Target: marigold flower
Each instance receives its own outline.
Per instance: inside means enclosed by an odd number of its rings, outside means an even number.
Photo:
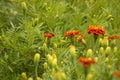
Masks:
[[[103,35],[105,34],[105,29],[99,26],[95,26],[91,25],[93,26],[89,26],[88,30],[88,34],[94,33],[94,36]]]
[[[97,62],[93,59],[91,58],[87,58],[81,57],[78,59],[80,63],[81,62],[85,67],[87,67],[91,64],[95,64]]]
[[[53,33],[46,33],[45,32],[44,37],[49,38],[51,38],[55,36]]]
[[[116,71],[113,73],[116,77],[120,78],[120,71]]]
[[[78,42],[82,40],[84,38],[85,34],[81,34],[81,35],[77,37],[76,41]]]
[[[74,36],[79,34],[80,32],[76,30],[72,30],[72,31],[65,32],[64,36],[65,34],[65,38],[66,37]]]
[[[120,37],[116,35],[112,35],[114,36],[108,36],[109,41],[111,39],[118,39]]]

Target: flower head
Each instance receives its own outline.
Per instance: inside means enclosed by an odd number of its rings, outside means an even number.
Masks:
[[[45,32],[44,37],[49,38],[51,38],[55,36],[53,33],[46,33]]]
[[[78,59],[80,63],[81,62],[85,67],[87,67],[91,64],[95,64],[97,62],[93,59],[91,58],[87,58],[81,57]]]
[[[77,37],[76,41],[78,42],[82,40],[84,38],[85,34],[81,34],[81,35]]]
[[[120,71],[116,71],[113,73],[116,77],[120,78]]]
[[[93,36],[104,35],[105,33],[105,29],[99,26],[89,26],[88,30],[88,34],[94,33],[93,34],[95,35]]]
[[[65,32],[64,36],[65,34],[65,38],[66,37],[74,36],[79,34],[80,32],[76,30],[72,30],[72,31]]]
[[[109,41],[111,39],[118,39],[120,37],[116,35],[112,35],[114,36],[108,36]]]

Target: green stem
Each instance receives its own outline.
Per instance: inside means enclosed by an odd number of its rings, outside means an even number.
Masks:
[[[84,67],[84,71],[85,79],[86,79],[88,72],[88,67]]]
[[[35,77],[37,78],[38,77],[37,73],[38,63],[35,63]]]

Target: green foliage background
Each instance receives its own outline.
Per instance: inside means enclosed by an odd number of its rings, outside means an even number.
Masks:
[[[120,0],[0,0],[0,76],[1,80],[19,80],[22,71],[23,72],[27,72],[28,76],[34,76],[34,68],[33,57],[35,53],[40,53],[42,57],[44,54],[42,50],[42,46],[45,40],[44,36],[42,35],[46,32],[51,32],[55,33],[56,37],[52,39],[52,43],[53,43],[57,44],[59,48],[54,51],[61,57],[58,57],[59,61],[66,57],[68,52],[68,45],[66,41],[64,43],[64,32],[71,30],[76,29],[83,33],[87,35],[87,31],[88,26],[92,25],[96,25],[103,26],[106,30],[106,36],[112,35],[115,34],[120,35],[120,20],[119,22],[120,16]],[[41,77],[44,70],[42,65],[45,60],[44,56],[40,62],[39,70],[38,73]],[[92,41],[92,36],[88,36],[84,39],[86,39],[89,48],[92,48],[94,43]],[[25,11],[21,5],[22,1],[26,2],[27,8]],[[78,45],[78,50],[79,54],[85,52],[86,50],[82,51],[80,50],[84,47],[81,45],[79,47]],[[114,66],[116,70],[117,69],[120,70],[120,65],[116,64],[118,66]],[[119,48],[120,40],[118,40],[118,44],[115,45]],[[118,57],[117,55],[118,63],[120,59],[120,55]],[[99,69],[101,69],[99,66],[97,71],[101,71]],[[108,80],[104,78],[101,80]],[[104,65],[102,63],[98,65]],[[103,77],[103,75],[97,76],[102,76]],[[35,20],[38,19],[37,21]],[[64,55],[65,57],[62,56]],[[119,52],[120,53],[120,49]]]

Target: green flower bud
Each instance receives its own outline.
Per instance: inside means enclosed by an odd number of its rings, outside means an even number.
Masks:
[[[57,58],[55,58],[54,60],[53,58],[52,65],[55,67],[57,67]]]
[[[108,38],[106,37],[104,37],[103,42],[103,46],[108,46],[109,45]]]
[[[105,48],[101,47],[100,46],[99,53],[103,54],[104,53],[104,49]]]
[[[111,47],[107,47],[105,51],[105,54],[109,54],[111,51]]]
[[[93,76],[90,72],[87,76],[86,80],[94,80],[92,79],[93,77]]]
[[[34,57],[34,63],[38,63],[40,59],[40,54],[38,53],[36,53]]]
[[[74,45],[70,45],[70,52],[72,56],[75,56],[76,54],[75,46]]]
[[[21,77],[22,75],[23,80],[27,80],[27,76],[25,72],[22,72]]]
[[[87,55],[85,56],[90,57],[91,57],[93,53],[92,49],[88,49],[87,51]]]
[[[47,44],[45,43],[43,43],[43,49],[46,50],[47,50]]]
[[[57,44],[55,43],[54,42],[53,47],[56,49],[57,48]]]
[[[21,5],[23,9],[27,10],[27,7],[26,2],[22,2]]]
[[[105,58],[105,62],[109,62],[109,58]]]
[[[98,62],[98,57],[93,58],[95,59],[96,63]]]
[[[99,42],[100,46],[103,46],[103,39],[101,38],[99,38]]]
[[[61,72],[61,76],[63,80],[66,80],[66,74],[63,72]]]
[[[107,66],[110,70],[112,67],[111,65],[107,65]]]
[[[28,80],[33,80],[33,78],[29,77]]]
[[[52,55],[53,58],[57,58],[56,54],[54,52]]]
[[[53,57],[49,54],[47,55],[48,63],[51,64],[52,64],[53,60]]]
[[[46,61],[43,65],[44,67],[45,70],[48,66],[48,65]]]
[[[116,54],[118,50],[117,46],[116,48],[115,46],[113,52]]]
[[[36,80],[43,80],[39,77],[37,77]]]

